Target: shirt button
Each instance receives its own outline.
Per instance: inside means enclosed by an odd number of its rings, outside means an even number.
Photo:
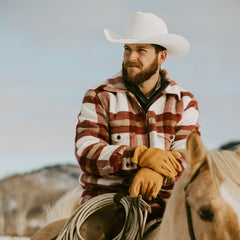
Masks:
[[[170,139],[173,140],[174,138],[173,134],[172,136],[171,134]]]
[[[117,139],[120,140],[121,138],[120,134],[119,136],[118,134]]]
[[[129,168],[129,163],[126,163],[126,167]]]

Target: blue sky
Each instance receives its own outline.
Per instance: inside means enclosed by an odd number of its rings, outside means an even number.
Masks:
[[[169,32],[179,34],[189,40],[191,48],[187,56],[180,58],[168,58],[163,67],[167,69],[171,78],[184,88],[192,92],[199,100],[201,130],[203,141],[208,149],[216,148],[227,142],[240,139],[240,113],[239,109],[240,95],[240,61],[239,57],[240,49],[240,2],[236,0],[204,0],[200,1],[184,0],[131,0],[116,1],[112,0],[30,0],[0,0],[0,112],[0,158],[1,162],[0,177],[15,173],[33,170],[43,166],[61,163],[76,163],[74,155],[74,143],[75,127],[83,96],[87,89],[94,87],[113,75],[121,68],[123,49],[123,45],[110,43],[104,38],[103,29],[108,28],[124,36],[126,27],[131,17],[136,11],[151,12],[159,16],[166,22]]]

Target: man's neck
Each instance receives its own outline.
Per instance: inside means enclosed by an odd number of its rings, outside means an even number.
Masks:
[[[150,76],[152,77],[150,78],[144,82],[140,84],[138,84],[138,86],[145,95],[145,96],[149,97],[148,96],[152,95],[153,91],[154,93],[155,87],[159,79],[159,71],[157,71],[154,75]]]

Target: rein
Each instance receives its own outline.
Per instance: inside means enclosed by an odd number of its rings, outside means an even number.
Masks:
[[[196,240],[196,239],[193,226],[192,219],[191,208],[189,204],[187,199],[189,195],[187,191],[187,190],[189,186],[196,178],[199,174],[202,168],[205,164],[205,162],[203,162],[193,175],[189,181],[185,186],[184,188],[185,194],[185,202],[187,218],[188,226],[189,233],[191,240]]]

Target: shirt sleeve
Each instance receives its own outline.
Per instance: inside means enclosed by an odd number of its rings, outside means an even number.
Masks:
[[[192,132],[190,131],[196,130],[200,136],[199,127],[200,129],[199,120],[199,114],[198,103],[196,99],[191,93],[187,92],[184,92],[182,98],[181,103],[183,110],[181,114],[179,114],[179,119],[176,126],[175,127],[175,138],[173,143],[171,149],[172,150],[178,151],[185,150],[186,146],[186,142],[187,136]]]
[[[85,95],[83,100],[82,107],[81,111],[78,117],[78,121],[76,129],[75,146],[75,154],[79,164],[84,173],[94,174],[102,176],[114,174],[122,170],[129,170],[134,169],[137,167],[130,164],[130,160],[133,154],[134,150],[128,146],[124,145],[111,145],[110,127],[108,123],[108,115],[106,111],[104,106],[100,100],[95,90],[89,90]]]
[[[183,110],[181,114],[179,114],[179,120],[176,126],[175,127],[175,138],[173,142],[171,147],[171,151],[178,151],[181,153],[181,157],[177,160],[182,164],[184,170],[185,167],[186,169],[185,156],[186,142],[188,135],[192,132],[190,131],[196,130],[200,136],[199,127],[200,129],[199,120],[199,115],[198,102],[194,96],[190,93],[186,92],[187,93],[183,93],[181,105]],[[163,187],[161,190],[162,197],[167,201],[170,196],[174,185],[180,177],[182,172],[178,172],[180,173],[173,179],[166,179],[165,184],[164,182]]]

